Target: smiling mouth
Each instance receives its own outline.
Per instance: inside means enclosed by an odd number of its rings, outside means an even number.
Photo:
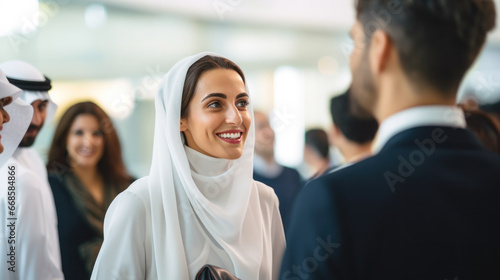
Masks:
[[[238,144],[241,142],[243,134],[243,132],[235,132],[231,133],[216,133],[217,136],[222,140],[229,143],[234,144]]]
[[[237,132],[239,133],[218,133],[217,136],[221,138],[235,140],[241,138],[241,137],[243,133],[241,132]]]
[[[92,156],[96,153],[92,150],[85,149],[81,149],[77,151],[79,152],[78,153],[81,155],[87,157]]]

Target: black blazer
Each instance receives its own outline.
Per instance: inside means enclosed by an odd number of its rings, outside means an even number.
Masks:
[[[283,261],[280,279],[421,279],[429,280],[500,279],[500,157],[485,149],[471,132],[458,128],[428,126],[410,129],[393,136],[378,154],[354,165],[319,178],[306,185],[297,197],[287,234],[287,249]]]

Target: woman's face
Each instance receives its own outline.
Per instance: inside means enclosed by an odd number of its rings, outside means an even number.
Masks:
[[[82,114],[77,116],[72,124],[67,137],[67,144],[66,146],[72,167],[87,168],[96,168],[98,163],[102,156],[104,151],[104,138],[99,126],[98,120],[95,116],[88,114]]]
[[[247,108],[249,104],[249,97],[246,91],[244,82],[238,73],[234,70],[222,69],[213,69],[205,72],[200,76],[196,86],[195,92],[188,106],[188,113],[187,117],[181,119],[181,129],[185,134],[188,146],[193,149],[201,153],[215,158],[236,159],[241,156],[251,122],[251,116]]]
[[[10,119],[10,118],[9,114],[5,111],[4,107],[8,105],[12,102],[12,97],[6,97],[0,99],[0,132],[3,130],[3,124],[8,122]],[[1,139],[2,135],[0,134],[0,153],[2,153],[4,149],[4,148],[1,142],[2,138]]]

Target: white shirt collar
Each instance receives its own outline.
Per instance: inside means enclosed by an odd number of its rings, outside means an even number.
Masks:
[[[442,105],[432,105],[430,106],[420,106],[407,109],[392,115],[382,122],[379,127],[374,143],[372,147],[373,154],[378,153],[390,138],[403,131],[412,128],[422,126],[446,126],[460,128],[466,128],[466,123],[464,113],[459,107]]]

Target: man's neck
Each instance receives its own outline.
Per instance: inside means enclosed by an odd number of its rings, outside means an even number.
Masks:
[[[386,79],[385,83],[382,82],[380,87],[379,94],[376,106],[374,110],[374,116],[380,124],[386,119],[392,115],[407,109],[420,106],[441,105],[445,105],[452,106],[456,104],[456,91],[444,92],[424,87],[417,88],[408,83],[406,79],[402,77],[397,77],[400,78],[400,82],[395,82],[395,79]]]
[[[330,168],[330,163],[328,159],[323,159],[318,161],[313,166],[316,171],[317,174],[322,174]]]
[[[344,158],[344,162],[347,163],[353,163],[361,160],[371,155],[371,148],[372,142],[369,142],[365,144],[348,143],[341,151]]]

